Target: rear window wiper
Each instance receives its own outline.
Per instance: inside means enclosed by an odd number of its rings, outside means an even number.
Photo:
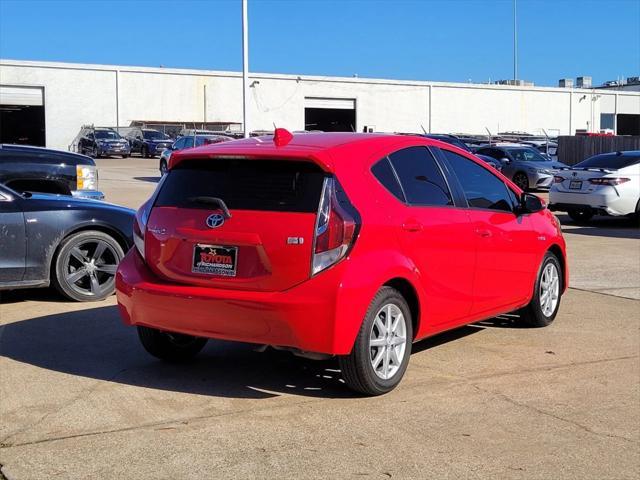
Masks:
[[[231,218],[232,216],[228,208],[225,203],[221,198],[208,196],[196,196],[194,197],[189,197],[187,200],[191,203],[198,203],[202,204],[215,205],[219,207],[223,212],[224,216],[227,218]]]

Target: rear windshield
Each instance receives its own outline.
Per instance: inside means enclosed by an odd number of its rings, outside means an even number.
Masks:
[[[168,173],[154,205],[184,208],[213,209],[211,204],[195,202],[194,197],[220,197],[230,209],[268,211],[307,212],[317,212],[322,185],[325,174],[316,164],[300,161],[226,159],[214,159],[210,160],[185,160]]]
[[[576,168],[591,168],[620,169],[640,162],[640,155],[623,155],[608,154],[604,155],[598,155],[587,159],[575,165]]]

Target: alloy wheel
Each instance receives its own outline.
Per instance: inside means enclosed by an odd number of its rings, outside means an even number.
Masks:
[[[65,266],[64,280],[71,289],[84,296],[93,296],[100,297],[106,292],[112,289],[119,260],[119,255],[113,247],[105,241],[97,239],[91,239],[79,243],[70,250]]]
[[[540,292],[539,296],[541,309],[543,313],[546,317],[550,317],[554,312],[557,306],[559,297],[559,275],[555,264],[549,262],[544,268],[540,283]]]
[[[528,179],[526,175],[522,173],[519,173],[514,176],[513,180],[516,185],[521,189],[524,191],[528,188],[529,184]]]
[[[402,363],[406,352],[407,330],[405,317],[400,309],[394,304],[390,303],[381,307],[377,313],[371,329],[369,343],[370,359],[371,365],[375,373],[379,378],[387,380],[393,377],[398,371]]]

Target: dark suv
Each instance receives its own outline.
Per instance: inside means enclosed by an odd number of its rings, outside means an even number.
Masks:
[[[27,191],[34,192],[59,194],[98,199],[104,199],[104,194],[98,190],[98,174],[94,161],[87,156],[68,152],[28,146],[0,144],[0,182],[20,193]]]
[[[77,149],[78,153],[98,158],[102,156],[110,156],[115,155],[123,157],[128,156],[130,152],[129,143],[114,129],[103,127],[83,127],[79,136]]]
[[[159,155],[166,149],[170,148],[173,142],[169,136],[157,130],[141,128],[133,128],[126,136],[127,139],[130,145],[131,153],[139,153],[142,157],[147,158]]]

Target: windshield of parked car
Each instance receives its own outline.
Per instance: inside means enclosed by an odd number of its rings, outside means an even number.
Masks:
[[[121,138],[120,136],[117,132],[109,130],[95,130],[95,138],[100,139],[112,139],[116,140]]]
[[[167,140],[171,138],[167,135],[159,131],[153,130],[145,130],[144,129],[143,134],[144,139],[151,140]]]
[[[532,148],[509,148],[508,151],[515,161],[537,161],[535,162],[549,161],[549,159],[545,157],[538,152]]]
[[[613,154],[597,155],[589,158],[575,165],[576,168],[593,168],[618,169],[624,168],[635,164],[640,163],[640,152],[636,155],[621,155]]]

